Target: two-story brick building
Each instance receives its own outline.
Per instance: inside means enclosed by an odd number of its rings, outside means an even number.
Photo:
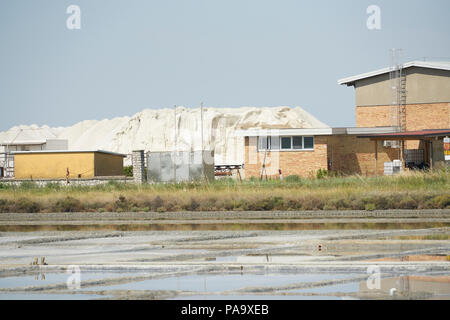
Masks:
[[[245,137],[245,156],[244,163],[245,177],[280,177],[280,172],[285,176],[296,175],[305,177],[316,173],[319,169],[335,171],[346,174],[380,175],[384,173],[384,163],[399,159],[405,166],[412,165],[430,166],[441,161],[439,152],[443,137],[450,134],[450,63],[424,62],[415,61],[403,64],[400,69],[396,71],[396,78],[392,77],[392,68],[386,68],[338,80],[339,84],[355,87],[356,99],[356,128],[302,128],[262,130],[252,129],[238,131],[238,135]],[[431,133],[425,130],[440,129]]]

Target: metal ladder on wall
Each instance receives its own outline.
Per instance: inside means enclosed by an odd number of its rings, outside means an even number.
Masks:
[[[398,103],[400,111],[400,123],[401,131],[405,131],[407,130],[406,125],[406,101],[407,97],[406,84],[406,72],[402,69],[400,69],[399,86],[399,90],[398,94],[399,98],[399,103]]]

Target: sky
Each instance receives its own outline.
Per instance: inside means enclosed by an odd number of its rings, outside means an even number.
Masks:
[[[353,87],[339,86],[338,79],[386,67],[390,61],[389,50],[394,47],[403,49],[402,61],[419,60],[450,60],[450,1],[446,0],[326,0],[311,1],[291,0],[32,0],[1,0],[0,8],[0,132],[21,124],[31,125],[68,126],[84,120],[130,116],[144,109],[172,108],[175,104],[195,109],[202,101],[205,107],[276,106],[300,106],[330,127],[355,126],[355,96]],[[366,23],[370,15],[366,11],[371,4],[380,7],[381,30],[369,30]],[[71,15],[65,12],[70,5],[76,5],[81,9],[80,29],[67,29],[67,21]]]

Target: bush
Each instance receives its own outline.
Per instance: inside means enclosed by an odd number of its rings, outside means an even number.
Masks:
[[[303,199],[302,204],[302,210],[322,210],[324,205],[321,199],[315,198],[306,198],[308,199]]]
[[[287,179],[284,179],[288,182],[299,182],[301,180],[299,176],[297,175],[291,175],[285,178]]]
[[[54,207],[55,212],[79,212],[83,211],[84,207],[80,200],[79,200],[69,196],[65,198],[57,201]]]
[[[376,208],[375,204],[371,203],[369,203],[365,205],[365,210],[368,211],[374,211]]]
[[[164,202],[160,196],[158,195],[152,200],[150,204],[151,208],[153,211],[157,211],[158,209],[164,205]]]
[[[399,207],[402,209],[417,209],[417,202],[409,196],[406,198],[401,200],[399,204]]]
[[[190,201],[190,203],[188,204],[186,209],[188,210],[193,211],[197,210],[200,206],[200,204],[195,200],[197,199],[191,198]]]
[[[19,189],[24,190],[29,190],[38,188],[38,186],[35,182],[31,181],[24,181],[20,183]]]
[[[50,182],[45,185],[45,189],[50,190],[59,190],[61,189],[61,185],[57,183],[54,183]]]
[[[168,210],[164,207],[158,207],[157,212],[160,213],[166,212]]]
[[[317,179],[321,179],[327,177],[328,175],[328,171],[324,169],[320,168],[317,172],[316,175]]]
[[[124,166],[123,170],[123,174],[128,177],[133,177],[133,166]]]
[[[17,200],[16,200],[13,205],[11,209],[10,207],[10,212],[25,213],[35,213],[40,212],[40,204],[38,203],[25,198],[21,198]]]
[[[128,200],[122,195],[121,194],[116,202],[115,200],[114,206],[114,210],[118,212],[122,212],[127,211],[129,210],[130,204]]]
[[[5,213],[9,212],[9,204],[8,200],[4,199],[0,199],[0,213]]]
[[[450,195],[441,195],[433,198],[433,201],[437,208],[443,209],[446,208],[450,207]]]

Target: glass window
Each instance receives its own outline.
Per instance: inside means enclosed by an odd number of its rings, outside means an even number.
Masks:
[[[302,149],[302,137],[300,136],[294,136],[293,139],[293,149]]]
[[[304,137],[304,149],[313,149],[314,147],[314,141],[313,137]]]
[[[291,149],[291,137],[281,137],[281,148],[284,149]]]
[[[269,141],[268,137],[258,137],[258,150],[267,150],[269,146],[268,143]]]
[[[270,139],[270,149],[273,150],[279,150],[280,148],[280,138],[276,136],[272,136]]]

